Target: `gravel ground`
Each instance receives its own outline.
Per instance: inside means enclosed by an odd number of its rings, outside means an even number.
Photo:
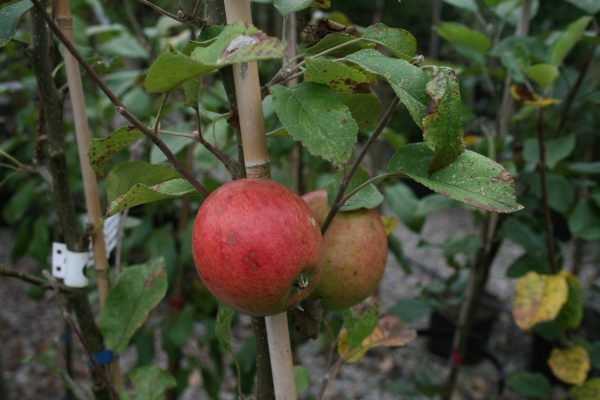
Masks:
[[[47,293],[40,302],[32,300],[27,296],[25,284],[13,279],[0,279],[0,344],[0,362],[4,383],[8,390],[8,398],[0,400],[62,399],[61,380],[37,360],[27,361],[37,357],[45,357],[50,360],[50,366],[61,367],[58,351],[63,324],[60,318],[58,301],[52,293]],[[360,399],[387,400],[403,398],[385,392],[383,387],[399,378],[410,380],[417,374],[427,371],[434,379],[442,381],[448,372],[446,361],[426,351],[424,338],[419,338],[406,347],[392,350],[373,350],[357,364],[343,366],[335,379],[330,382],[326,394],[327,399]],[[418,247],[419,239],[426,238],[431,242],[440,242],[451,236],[457,237],[475,230],[469,213],[461,208],[434,213],[428,219],[420,236],[400,225],[394,233],[401,241],[407,256],[425,265],[426,269],[416,267],[413,274],[407,276],[391,256],[380,288],[381,308],[384,312],[401,299],[418,295],[422,287],[437,276],[447,277],[453,271],[446,266],[440,249]],[[499,358],[508,373],[526,367],[531,340],[516,328],[508,308],[499,312],[499,318],[489,345],[490,351]],[[463,368],[456,399],[494,399],[498,374],[489,362],[485,361],[477,365]],[[513,281],[505,277],[506,267],[523,252],[519,247],[509,243],[504,243],[493,267],[488,290],[509,305],[513,294]],[[297,355],[302,364],[310,370],[311,384],[308,393],[314,395],[318,392],[327,367],[327,353],[319,341],[311,341],[300,347]],[[202,376],[196,371],[189,377],[189,386],[182,398],[186,400],[209,399],[202,388]],[[233,346],[237,349],[251,333],[249,318],[242,317],[233,332]],[[85,388],[87,375],[81,348],[75,343],[75,380]],[[12,235],[10,231],[0,229],[0,262],[7,261]],[[199,348],[196,340],[192,340],[183,347],[185,354],[194,355],[204,362],[210,362],[206,349]],[[121,355],[121,368],[125,373],[136,363],[136,350],[130,349]],[[230,386],[224,388],[221,399],[234,399],[234,378],[228,370]],[[17,266],[21,271],[34,272],[35,263],[25,258]],[[582,275],[589,278],[596,276],[597,271],[589,261]],[[166,355],[158,352],[155,362],[162,367],[166,366]],[[427,320],[421,320],[410,324],[410,329],[426,328]],[[152,318],[159,318],[167,309],[161,305]],[[206,329],[198,323],[194,328],[199,336]],[[505,392],[504,399],[519,399],[512,394]],[[571,251],[566,248],[567,260]],[[156,337],[157,345],[161,339]]]

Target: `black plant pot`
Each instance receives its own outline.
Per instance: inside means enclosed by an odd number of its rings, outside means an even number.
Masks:
[[[462,363],[466,365],[473,365],[482,361],[485,356],[486,348],[495,323],[498,317],[498,311],[499,307],[497,301],[490,296],[486,296],[484,301],[480,302],[469,336],[463,362]],[[430,315],[427,345],[427,350],[446,359],[450,358],[454,333],[456,329],[456,323],[458,320],[458,308],[453,308],[443,311],[437,310]]]

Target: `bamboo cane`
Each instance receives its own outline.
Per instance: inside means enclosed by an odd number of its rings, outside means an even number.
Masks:
[[[89,161],[88,152],[91,136],[85,105],[80,71],[78,62],[71,54],[63,48],[63,56],[64,60],[70,99],[71,100],[80,165],[84,187],[85,200],[89,223],[93,226],[92,235],[92,247],[100,307],[103,308],[110,286],[108,276],[108,262],[105,245],[101,209],[96,177]],[[69,0],[56,0],[55,5],[55,14],[59,27],[69,41],[74,44],[74,38]],[[115,387],[119,388],[121,384],[118,362],[114,362],[110,367],[111,375]]]
[[[239,65],[234,65],[234,78],[246,172],[248,178],[268,178],[270,174],[268,153],[264,125],[257,62],[250,62]],[[265,317],[276,400],[282,400],[296,399],[296,392],[293,371],[292,355],[286,313]],[[224,0],[227,22],[231,23],[241,21],[247,24],[252,24],[250,4],[250,0]]]

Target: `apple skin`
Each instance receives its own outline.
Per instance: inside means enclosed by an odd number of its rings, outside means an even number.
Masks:
[[[323,309],[328,310],[343,309],[357,304],[365,299],[374,292],[383,275],[386,264],[388,249],[386,232],[380,217],[376,210],[361,209],[356,211],[344,212],[338,212],[329,226],[324,236],[323,257],[321,261],[322,273],[320,283],[309,298],[321,298]],[[304,194],[303,198],[315,214],[320,226],[324,223],[330,209],[327,199],[327,193],[324,189]]]
[[[319,226],[313,213],[302,198],[283,185],[264,179],[240,179],[222,185],[205,199],[196,216],[192,234],[192,250],[197,272],[210,292],[223,303],[250,315],[261,316],[281,313],[303,300],[314,290],[320,277],[319,261],[322,253],[322,238]]]

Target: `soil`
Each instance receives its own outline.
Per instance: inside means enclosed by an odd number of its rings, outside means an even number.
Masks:
[[[54,293],[47,292],[40,301],[32,300],[27,293],[28,285],[16,279],[0,278],[0,370],[5,393],[0,392],[0,400],[64,399],[64,392],[60,378],[41,362],[45,357],[52,368],[64,368],[60,354],[62,346],[61,338],[64,328],[60,313],[59,300]],[[427,352],[424,338],[419,338],[404,348],[371,350],[358,364],[345,364],[329,384],[325,395],[326,399],[361,399],[386,400],[407,398],[416,399],[420,398],[389,394],[384,388],[400,379],[413,382],[416,376],[426,373],[435,381],[443,382],[448,370],[448,362]],[[456,237],[474,231],[469,212],[463,209],[442,210],[430,216],[421,234],[417,235],[401,225],[394,233],[402,243],[406,255],[413,260],[418,260],[411,275],[407,275],[390,254],[385,275],[379,291],[382,311],[386,311],[401,299],[416,296],[425,284],[450,275],[454,271],[445,264],[440,249],[419,247],[420,239],[425,238],[431,242],[440,242],[451,236]],[[514,281],[505,277],[506,267],[523,252],[520,247],[508,242],[503,244],[493,266],[488,288],[489,292],[502,300],[504,305],[489,343],[489,349],[502,363],[507,374],[526,368],[530,350],[530,338],[517,329],[512,320],[509,307],[513,293]],[[484,361],[477,365],[463,368],[455,399],[496,399],[498,374],[492,363]],[[318,341],[308,341],[297,350],[297,359],[310,370],[311,382],[307,395],[316,396],[328,366],[327,347]],[[75,381],[89,395],[84,352],[78,342],[73,339]],[[209,399],[202,387],[202,375],[197,371],[190,375],[187,389],[181,398],[188,400]],[[599,273],[593,266],[599,259],[598,250],[589,244],[588,254],[582,274],[584,287]],[[242,317],[232,332],[234,348],[239,348],[251,334],[249,318]],[[13,232],[0,228],[0,263],[8,263]],[[190,340],[184,347],[184,353],[198,357],[201,363],[210,361],[207,349],[200,348],[196,340]],[[137,358],[135,350],[130,348],[120,356],[121,369],[124,374],[134,366]],[[221,400],[235,399],[235,378],[228,369],[227,386],[222,389]],[[36,268],[36,263],[29,259],[22,259],[14,267],[22,271],[32,273]],[[158,366],[166,367],[166,355],[159,352],[154,360]],[[419,329],[427,327],[427,319],[410,323],[409,328]],[[152,315],[157,319],[168,310],[166,306],[160,306]],[[520,399],[515,394],[506,389],[503,399]],[[560,398],[565,389],[555,385],[555,398]],[[198,335],[207,329],[199,323],[194,328]],[[565,259],[570,260],[571,248],[564,248]],[[597,299],[589,299],[588,304],[600,304]]]

